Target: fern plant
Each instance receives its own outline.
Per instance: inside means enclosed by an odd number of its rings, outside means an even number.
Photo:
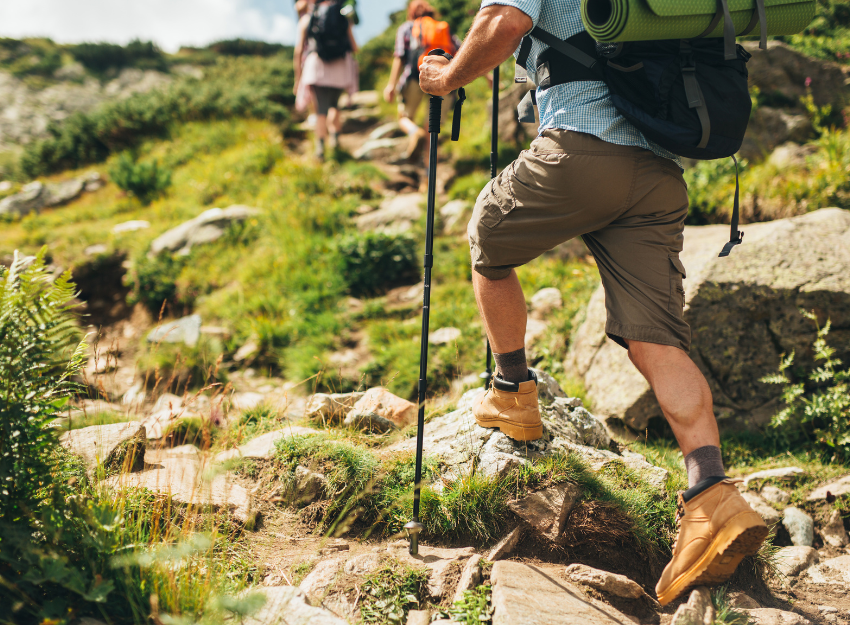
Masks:
[[[802,314],[817,326],[817,335],[813,345],[815,360],[820,365],[810,372],[803,381],[793,382],[787,372],[794,362],[795,354],[783,355],[778,372],[760,379],[764,383],[783,385],[782,400],[786,406],[771,419],[770,430],[775,438],[790,446],[805,443],[812,443],[842,459],[850,458],[850,369],[841,370],[842,361],[835,357],[835,350],[825,342],[831,327],[829,319],[821,329],[814,312],[800,310]]]

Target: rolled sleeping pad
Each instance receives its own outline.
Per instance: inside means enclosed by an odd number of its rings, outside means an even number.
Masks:
[[[587,31],[596,41],[615,42],[695,38],[702,34],[711,24],[718,10],[716,0],[582,0],[582,20]],[[768,35],[789,35],[799,33],[807,27],[813,18],[816,10],[816,0],[764,0]],[[727,0],[736,34],[741,34],[749,26],[757,9],[755,0]],[[723,37],[724,23],[721,19],[709,37]],[[748,34],[759,34],[760,25],[755,25]]]

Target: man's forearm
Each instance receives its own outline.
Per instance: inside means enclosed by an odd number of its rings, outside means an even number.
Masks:
[[[492,4],[479,12],[468,35],[454,60],[449,64],[443,79],[446,91],[452,91],[471,82],[475,79],[484,75],[512,56],[523,37],[533,26],[531,18],[520,10],[513,7]]]

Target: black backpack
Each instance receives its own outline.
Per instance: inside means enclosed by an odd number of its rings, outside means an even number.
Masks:
[[[351,51],[351,45],[348,35],[349,21],[342,13],[343,3],[338,0],[330,0],[317,3],[314,8],[308,30],[308,36],[313,42],[314,48],[320,58],[325,61],[330,61],[344,57],[347,52]]]
[[[596,42],[584,31],[564,41],[537,26],[522,42],[516,66],[524,68],[531,48],[531,36],[551,46],[538,57],[536,71],[539,89],[546,89],[555,85],[578,81],[603,81],[608,86],[612,102],[619,112],[649,140],[679,156],[701,160],[731,157],[740,149],[750,117],[752,104],[748,89],[748,75],[746,64],[751,55],[734,42],[734,30],[720,38],[704,38],[613,43]],[[742,242],[743,233],[738,230],[739,208],[739,193],[736,162],[736,183],[730,239],[719,256],[727,256],[735,245]],[[760,47],[765,47],[766,34],[763,26]],[[719,16],[706,34],[718,23]]]

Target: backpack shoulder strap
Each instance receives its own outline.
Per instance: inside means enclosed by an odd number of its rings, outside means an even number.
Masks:
[[[563,40],[539,27],[535,27],[525,39],[531,37],[535,38],[564,55],[577,62],[589,69],[594,69],[597,64],[598,59],[591,56],[581,50],[575,46]],[[530,40],[527,46],[524,40],[520,52],[522,55],[523,49],[527,47],[523,61],[527,61],[528,54],[530,51]]]

